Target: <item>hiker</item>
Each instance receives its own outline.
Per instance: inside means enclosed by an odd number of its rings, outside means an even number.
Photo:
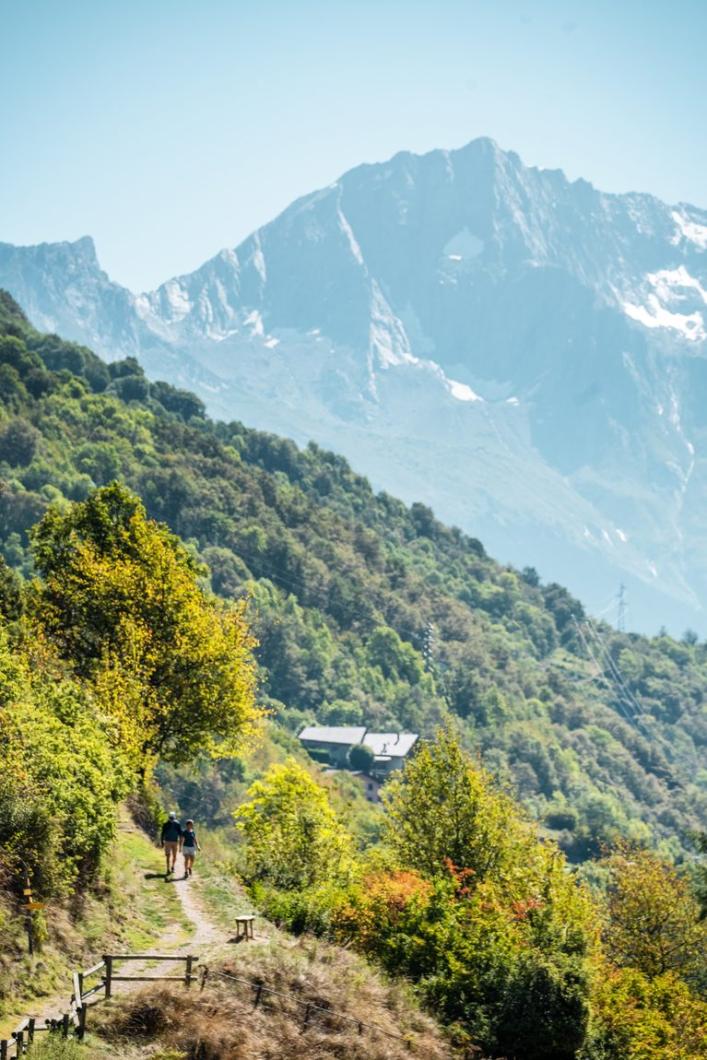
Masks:
[[[166,876],[174,872],[177,854],[179,849],[183,833],[181,825],[178,820],[175,812],[170,812],[168,820],[163,824],[161,832],[161,845],[165,852],[166,864]]]
[[[184,867],[185,865],[184,877],[186,878],[192,875],[193,865],[197,851],[201,850],[194,828],[194,824],[193,820],[188,820],[182,834],[182,853],[184,857]]]

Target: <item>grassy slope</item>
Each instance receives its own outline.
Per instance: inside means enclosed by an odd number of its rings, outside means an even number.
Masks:
[[[206,992],[189,994],[155,985],[128,995],[119,993],[110,1004],[91,1009],[86,1044],[43,1038],[34,1054],[38,1060],[185,1060],[199,1046],[210,1060],[254,1060],[258,1058],[310,1060],[324,1056],[345,1056],[353,1060],[401,1060],[410,1055],[430,1060],[445,1060],[454,1054],[434,1020],[423,1014],[404,984],[392,983],[357,955],[322,941],[288,936],[267,922],[257,922],[255,943],[236,947],[229,943],[237,912],[251,912],[253,907],[237,881],[233,865],[233,849],[219,833],[203,832],[201,840],[204,849],[189,887],[195,891],[201,916],[216,926],[219,940],[208,947],[205,957],[211,976]],[[148,877],[161,865],[161,853],[124,818],[115,852],[112,894],[118,890],[126,907],[119,914],[121,943],[132,950],[147,947],[182,919],[174,889]],[[218,977],[221,971],[249,981],[260,981],[290,997],[266,996],[258,1010],[253,1012],[251,988]],[[333,1012],[313,1016],[309,1028],[302,1028],[302,1007],[293,998],[305,999]],[[356,1026],[359,1019],[394,1036]],[[94,943],[103,943],[97,923],[93,925]],[[65,961],[59,960],[57,970],[67,982]]]
[[[23,1015],[43,1011],[50,996],[68,1000],[71,970],[95,963],[103,953],[116,947],[130,951],[144,950],[168,934],[175,943],[187,939],[189,926],[184,920],[180,903],[173,890],[159,878],[152,880],[145,877],[162,869],[162,856],[146,836],[132,825],[126,814],[122,812],[110,863],[107,867],[103,891],[48,909],[47,938],[40,953],[32,957],[26,954],[26,939],[16,909],[0,905],[0,914],[8,917],[2,933],[3,947],[0,958],[0,1037],[9,1032]]]
[[[205,991],[186,998],[158,987],[127,998],[114,1007],[95,1011],[93,1041],[100,1037],[112,1043],[118,1057],[124,1044],[135,1046],[142,1040],[160,1051],[174,1049],[176,1057],[198,1055],[217,1060],[253,1060],[266,1057],[281,1060],[312,1060],[325,1056],[347,1057],[351,1060],[401,1060],[409,1056],[439,1060],[453,1055],[433,1020],[421,1013],[404,986],[389,983],[355,954],[310,939],[285,945],[279,940],[274,944],[240,946],[229,960],[211,967],[211,980]],[[253,1009],[253,988],[221,977],[221,973],[266,984],[282,996],[264,994],[258,1009]],[[307,1028],[303,1023],[303,1007],[297,1001],[308,1001],[326,1011],[313,1014]],[[376,1030],[358,1029],[357,1020],[375,1026]]]

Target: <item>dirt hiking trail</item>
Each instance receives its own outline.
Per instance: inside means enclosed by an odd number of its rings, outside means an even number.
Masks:
[[[136,865],[136,871],[143,877],[142,887],[172,887],[180,905],[184,920],[190,925],[189,937],[184,941],[184,925],[178,920],[172,920],[148,946],[142,948],[145,953],[160,953],[178,956],[194,955],[201,964],[217,950],[222,950],[229,942],[228,932],[217,926],[206,912],[203,901],[195,891],[193,884],[195,877],[183,878],[183,858],[178,856],[175,874],[166,879],[162,868],[163,852],[155,846],[154,872],[145,873]],[[35,1016],[40,1025],[47,1019],[60,1017],[67,1011],[72,991],[70,977],[67,973],[65,986],[47,997],[27,1001],[11,1018],[15,1026],[27,1015]],[[178,975],[174,962],[136,961],[120,963],[115,969],[116,974],[141,975]],[[144,983],[117,982],[113,986],[113,995],[117,997],[142,988]],[[124,833],[141,831],[131,820],[121,819],[117,828]],[[110,949],[119,952],[130,951],[128,944],[114,943]],[[102,950],[85,963],[97,961],[106,950]],[[198,962],[194,970],[198,974],[199,966]]]

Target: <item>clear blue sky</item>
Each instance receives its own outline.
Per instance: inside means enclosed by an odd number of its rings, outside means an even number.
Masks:
[[[113,278],[136,290],[152,287],[176,273],[191,270],[224,246],[233,246],[301,194],[328,183],[356,163],[384,159],[399,150],[458,146],[479,135],[489,135],[531,164],[563,168],[572,179],[582,175],[607,191],[648,190],[670,201],[686,200],[707,207],[707,132],[705,123],[707,0],[532,0],[58,0],[0,0],[2,51],[0,66],[0,240],[25,244],[94,235],[102,264]]]

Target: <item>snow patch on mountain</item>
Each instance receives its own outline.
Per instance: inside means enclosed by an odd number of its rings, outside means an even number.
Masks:
[[[374,281],[372,285],[370,328],[370,352],[375,355],[380,366],[385,369],[403,364],[417,364],[418,360],[411,352],[408,337],[401,321],[392,311],[378,284]]]
[[[665,301],[678,300],[684,300],[688,295],[678,292],[695,290],[701,298],[703,302],[707,304],[707,293],[698,279],[690,275],[684,265],[675,269],[667,269],[648,274],[647,278],[650,284],[655,288],[657,295]]]
[[[692,312],[677,311],[696,305],[707,304],[707,292],[698,279],[690,274],[684,264],[676,268],[659,270],[646,275],[646,283],[651,289],[647,296],[645,305],[627,301],[622,304],[628,316],[649,328],[668,328],[678,332],[688,341],[697,342],[707,338],[703,315],[697,308]]]
[[[339,225],[347,240],[353,256],[355,260],[360,266],[364,266],[364,261],[361,249],[355,237],[352,229],[340,206],[337,213]]]
[[[139,317],[144,320],[148,318],[151,312],[151,305],[149,295],[142,293],[134,297],[133,305],[138,316]]]
[[[671,241],[675,246],[683,239],[695,245],[702,250],[707,249],[707,226],[694,221],[677,211],[673,211],[671,216],[677,227],[677,230]]]
[[[262,317],[258,310],[253,310],[244,317],[244,323],[250,330],[251,335],[254,337],[264,337],[264,327]]]
[[[250,259],[263,284],[267,282],[267,271],[259,233],[256,233],[254,237],[254,250]]]
[[[178,320],[182,319],[192,310],[192,304],[188,293],[178,280],[170,280],[165,285],[164,289],[167,302],[172,312],[172,320]]]
[[[466,384],[448,378],[446,381],[448,389],[452,396],[457,400],[465,402],[476,402],[484,400]]]
[[[662,306],[655,295],[648,295],[648,306],[624,303],[624,309],[627,315],[644,326],[650,328],[668,328],[679,332],[687,339],[691,341],[701,341],[707,337],[704,327],[703,319],[700,313],[686,314],[673,313]]]

